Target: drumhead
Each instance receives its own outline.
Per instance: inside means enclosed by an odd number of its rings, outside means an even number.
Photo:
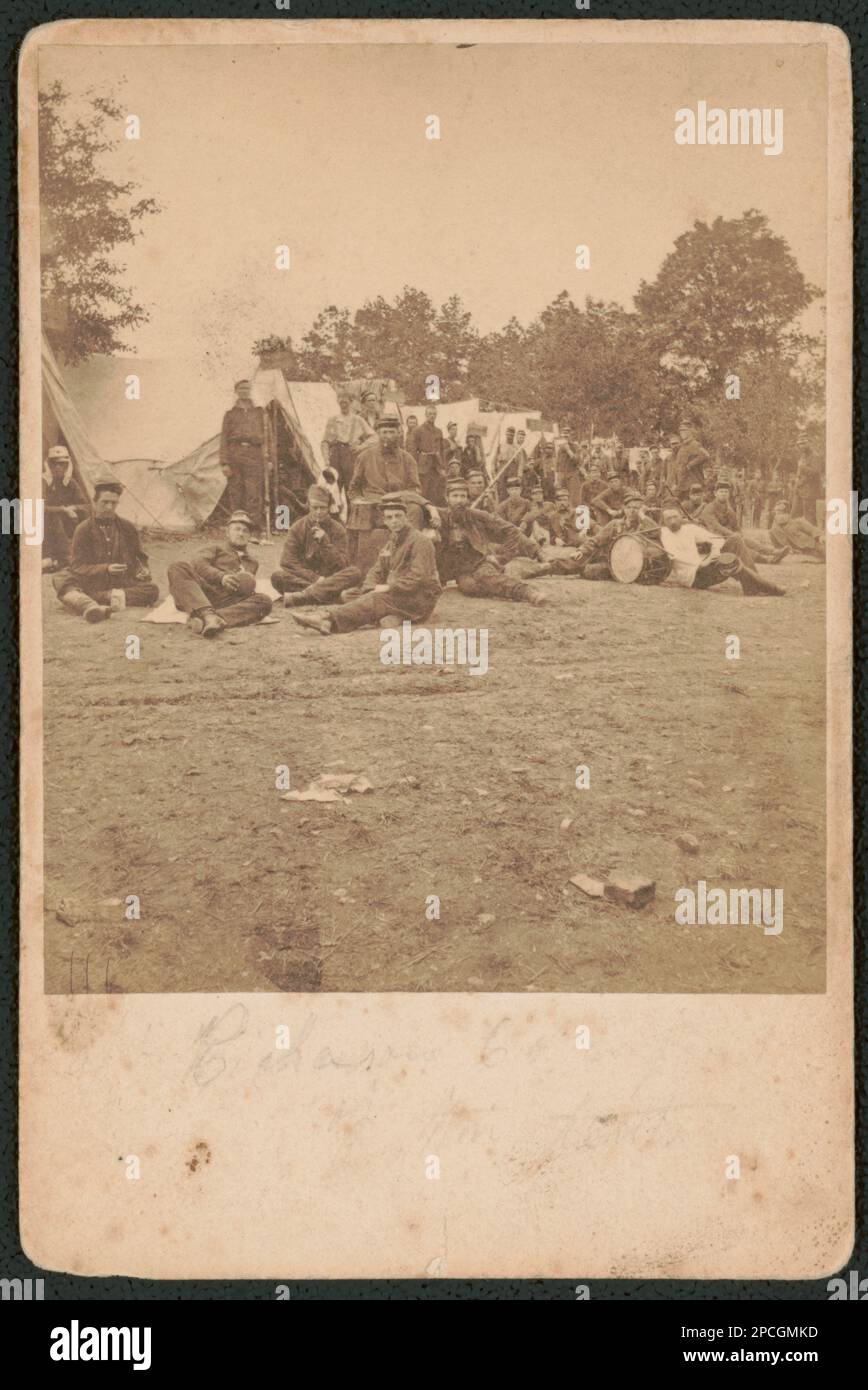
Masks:
[[[609,554],[609,567],[613,578],[618,582],[627,584],[636,582],[642,572],[645,561],[645,551],[641,542],[636,536],[622,535],[613,541]]]

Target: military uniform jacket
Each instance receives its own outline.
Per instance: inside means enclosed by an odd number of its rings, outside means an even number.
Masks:
[[[738,532],[738,519],[733,509],[727,505],[721,509],[715,501],[709,501],[697,513],[696,522],[715,534],[726,537]]]
[[[192,561],[192,567],[204,590],[218,593],[225,597],[227,592],[223,586],[222,581],[225,574],[243,571],[255,575],[258,569],[258,562],[246,551],[240,552],[225,543],[218,542],[200,549]]]
[[[443,579],[455,579],[472,572],[486,560],[492,558],[495,548],[502,559],[508,560],[526,553],[525,540],[518,529],[502,517],[476,509],[468,508],[459,513],[450,507],[440,510],[441,528],[441,547],[439,561],[440,574]]]
[[[237,404],[225,413],[222,424],[219,457],[220,466],[225,467],[233,454],[245,446],[263,447],[265,440],[265,408],[255,406],[243,407]]]
[[[528,499],[520,497],[509,497],[497,506],[496,510],[497,514],[515,526],[518,526],[532,506]]]
[[[386,454],[378,441],[363,448],[358,456],[348,491],[350,499],[377,497],[392,491],[412,491],[419,492],[420,484],[416,461],[412,455],[398,446],[393,454]]]
[[[679,449],[674,464],[674,486],[679,493],[687,490],[691,482],[705,483],[705,466],[710,460],[710,455],[697,440],[691,439],[683,443]]]
[[[107,522],[101,523],[92,517],[80,522],[72,536],[69,566],[69,572],[79,580],[105,588],[122,587],[136,578],[146,578],[148,558],[141,545],[136,528],[131,522],[113,515]],[[108,573],[109,564],[126,564],[127,574],[120,580]]]
[[[281,552],[280,566],[287,569],[297,566],[310,570],[320,575],[331,575],[349,564],[347,534],[343,526],[329,515],[317,523],[310,515],[305,515],[293,524],[289,530]],[[317,526],[325,532],[325,536],[318,541],[310,534]]]
[[[73,477],[68,483],[52,481],[44,485],[44,508],[46,514],[61,512],[71,506],[76,507],[85,515],[90,509],[89,504],[80,487]]]
[[[399,531],[392,534],[371,568],[362,587],[364,593],[379,585],[386,584],[390,594],[409,600],[419,596],[434,602],[441,592],[434,543],[419,531],[407,525]]]
[[[439,464],[443,461],[444,445],[444,437],[440,428],[426,421],[415,429],[412,448],[414,455],[418,462],[424,455],[435,455]]]

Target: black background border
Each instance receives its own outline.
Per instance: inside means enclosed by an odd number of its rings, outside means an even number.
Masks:
[[[28,30],[51,21],[91,18],[318,19],[325,18],[556,19],[751,19],[806,21],[836,25],[846,33],[851,46],[854,92],[854,158],[855,258],[854,489],[868,497],[864,418],[866,389],[861,363],[866,311],[866,257],[864,215],[866,152],[866,63],[868,59],[868,8],[863,0],[834,3],[786,3],[782,0],[686,0],[682,3],[591,0],[591,10],[577,13],[571,0],[559,4],[483,3],[479,0],[433,6],[425,3],[325,3],[321,0],[292,0],[292,11],[277,10],[270,0],[76,0],[72,5],[41,0],[0,0],[0,174],[4,195],[0,205],[0,496],[17,497],[18,334],[16,160],[16,75],[19,48]],[[276,1280],[160,1281],[124,1278],[87,1278],[41,1271],[22,1253],[18,1230],[17,1173],[18,807],[18,614],[17,539],[2,535],[0,547],[0,687],[6,697],[0,705],[0,728],[7,755],[0,765],[0,815],[8,829],[0,844],[0,1024],[0,1278],[44,1278],[47,1301],[274,1301]],[[591,1300],[620,1301],[799,1301],[828,1300],[827,1278],[805,1281],[587,1280],[578,1268],[570,1279],[442,1280],[286,1280],[294,1300],[417,1301],[475,1301],[574,1300],[576,1281],[588,1284]],[[856,963],[857,1167],[857,1238],[846,1266],[868,1274],[866,1128],[866,1048],[868,1044],[865,961],[865,831],[861,815],[866,793],[864,656],[866,648],[866,547],[859,536],[854,541],[854,738]]]

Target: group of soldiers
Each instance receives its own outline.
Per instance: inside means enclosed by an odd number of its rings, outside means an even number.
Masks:
[[[613,578],[608,559],[614,541],[626,534],[665,557],[666,579],[689,587],[707,588],[734,577],[745,594],[782,595],[783,589],[759,573],[758,565],[775,565],[793,551],[823,560],[822,532],[805,516],[796,516],[781,496],[765,528],[743,528],[732,479],[711,476],[709,455],[685,421],[677,451],[634,461],[575,444],[569,431],[549,447],[542,438],[531,451],[521,430],[507,430],[488,474],[478,436],[459,443],[454,421],[441,433],[433,404],[422,422],[408,420],[405,430],[394,412],[360,420],[344,397],[326,432],[328,466],[338,474],[351,504],[346,525],[335,515],[334,494],[317,482],[307,490],[307,511],[288,529],[270,586],[298,623],[326,635],[392,620],[420,621],[430,615],[444,586],[453,580],[461,593],[543,605],[546,597],[528,581],[555,575],[595,580]],[[56,445],[46,462],[46,539],[62,557],[52,582],[62,604],[89,622],[102,622],[119,608],[152,606],[159,598],[136,527],[116,514],[123,486],[111,478],[96,483],[92,508],[74,480],[68,450]],[[168,590],[193,633],[212,639],[227,628],[258,622],[272,610],[273,594],[257,587],[258,562],[251,550],[261,527],[254,508],[233,505],[224,536],[168,567]],[[254,432],[233,434],[228,462],[257,447]],[[245,466],[230,485],[230,504],[246,499]],[[375,542],[373,564],[360,560]],[[256,408],[238,404],[239,418]]]

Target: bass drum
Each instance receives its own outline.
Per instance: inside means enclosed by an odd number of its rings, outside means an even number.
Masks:
[[[659,584],[668,576],[671,568],[671,559],[659,543],[647,536],[638,534],[622,534],[612,542],[608,557],[608,565],[613,579],[620,583]]]

